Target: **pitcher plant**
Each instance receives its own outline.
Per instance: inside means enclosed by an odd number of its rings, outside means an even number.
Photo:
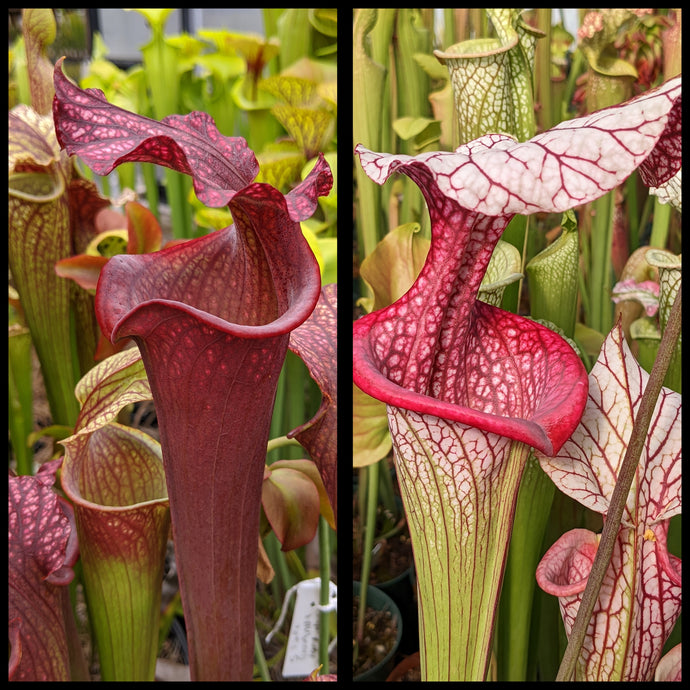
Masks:
[[[532,447],[547,457],[556,456],[578,426],[587,402],[588,378],[580,357],[568,342],[547,327],[477,300],[478,289],[496,244],[515,213],[562,212],[595,199],[622,183],[636,168],[648,186],[658,187],[680,169],[680,78],[675,78],[631,101],[565,122],[522,143],[505,134],[487,134],[452,151],[425,152],[415,156],[375,153],[358,144],[355,150],[365,174],[381,186],[394,172],[404,173],[421,188],[431,218],[431,247],[424,266],[410,290],[390,306],[357,319],[353,328],[354,381],[364,392],[386,403],[402,497],[410,524],[418,578],[422,675],[427,680],[484,680],[490,660],[493,630],[520,479]]]
[[[262,483],[266,448],[277,382],[292,332],[312,314],[321,294],[320,269],[298,223],[313,214],[319,197],[329,193],[333,177],[322,155],[308,177],[285,195],[266,183],[253,183],[259,164],[243,138],[221,136],[210,117],[200,112],[153,121],[109,104],[97,89],[80,90],[63,75],[60,60],[55,70],[54,118],[59,144],[101,175],[128,161],[152,162],[191,175],[197,197],[208,206],[228,206],[235,225],[151,254],[113,256],[101,270],[96,297],[96,313],[103,332],[112,341],[131,337],[140,349],[156,407],[190,654],[192,680],[251,680],[254,643],[254,599]],[[335,488],[333,468],[323,467],[333,505]]]

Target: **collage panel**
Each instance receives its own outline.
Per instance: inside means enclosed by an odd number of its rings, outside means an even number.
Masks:
[[[353,308],[353,577],[359,597],[353,611],[353,675],[356,680],[481,681],[625,680],[680,679],[681,255],[681,114],[680,11],[650,9],[495,9],[365,8],[353,10],[354,303]],[[391,595],[377,628],[374,601]],[[402,564],[400,540],[413,558]]]

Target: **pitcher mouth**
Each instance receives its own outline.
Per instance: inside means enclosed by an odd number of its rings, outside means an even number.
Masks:
[[[353,381],[366,393],[388,405],[460,423],[526,443],[547,455],[556,453],[572,432],[570,425],[563,422],[564,414],[558,411],[568,404],[568,414],[580,414],[585,405],[588,390],[586,372],[575,352],[556,334],[543,326],[477,301],[481,310],[489,313],[493,310],[520,321],[552,340],[552,346],[559,345],[559,351],[552,354],[552,381],[548,381],[548,360],[542,364],[544,379],[552,386],[533,391],[533,398],[522,407],[532,412],[513,416],[436,398],[426,393],[405,388],[390,379],[377,365],[376,344],[370,340],[370,324],[381,318],[381,312],[363,317],[353,324]],[[565,381],[561,390],[555,388],[555,382]],[[542,344],[544,351],[548,351],[548,344]]]

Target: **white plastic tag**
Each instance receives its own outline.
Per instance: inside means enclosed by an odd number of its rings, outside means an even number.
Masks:
[[[266,638],[268,642],[275,631],[282,623],[285,613],[288,600],[292,593],[296,593],[295,603],[282,672],[283,678],[304,678],[319,666],[318,654],[319,640],[320,611],[337,610],[337,586],[329,581],[329,604],[325,606],[319,605],[320,589],[320,578],[313,579],[301,581],[286,593],[283,609],[274,629]]]

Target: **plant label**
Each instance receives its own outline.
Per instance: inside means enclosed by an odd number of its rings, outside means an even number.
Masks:
[[[285,678],[304,678],[319,666],[318,652],[319,648],[319,638],[320,616],[321,611],[336,610],[337,602],[337,586],[329,581],[329,604],[325,606],[319,605],[320,577],[300,582],[292,588],[286,595],[286,600],[292,590],[296,590],[296,597],[294,609],[282,673]]]

